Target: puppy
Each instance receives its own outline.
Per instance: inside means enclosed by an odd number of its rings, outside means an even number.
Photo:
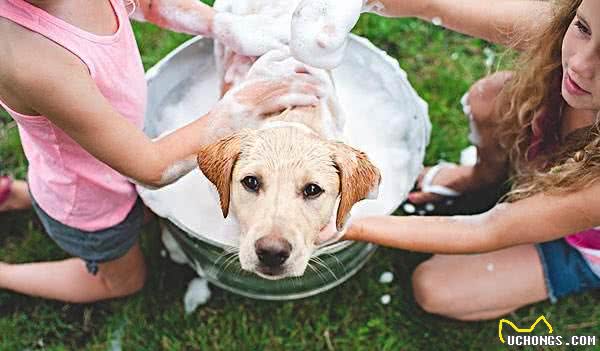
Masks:
[[[203,148],[198,152],[198,163],[201,171],[215,186],[219,195],[223,216],[234,215],[240,226],[239,260],[242,268],[267,279],[278,279],[303,275],[311,256],[320,243],[317,235],[334,217],[337,229],[342,231],[354,204],[366,198],[375,197],[381,180],[380,173],[365,154],[339,141],[343,130],[343,119],[335,97],[334,85],[328,72],[308,67],[293,59],[286,48],[268,53],[257,59],[238,56],[217,42],[215,53],[222,79],[222,92],[237,84],[267,76],[284,76],[291,72],[304,72],[319,78],[329,93],[319,106],[291,108]],[[245,10],[257,12],[265,8],[272,12],[274,7],[242,6]],[[289,2],[281,10],[294,11]],[[215,7],[224,6],[225,1],[217,1]],[[260,5],[265,5],[267,1],[259,0]],[[280,6],[282,1],[271,0]]]

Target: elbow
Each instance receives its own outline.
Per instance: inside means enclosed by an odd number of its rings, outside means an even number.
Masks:
[[[129,174],[129,180],[135,184],[153,190],[158,189],[169,184],[164,181],[164,167],[157,166],[151,166],[147,165],[141,172],[137,172],[137,174]]]
[[[174,163],[167,167],[163,168],[156,172],[152,172],[152,174],[143,179],[139,179],[139,183],[143,186],[148,188],[157,189],[173,183],[190,172],[197,167],[197,162],[194,157],[190,157],[190,158],[174,162]]]
[[[128,178],[131,183],[153,190],[154,190],[158,189],[168,184],[166,184],[161,182],[160,178],[156,177],[148,176],[139,176],[137,177],[130,177]]]

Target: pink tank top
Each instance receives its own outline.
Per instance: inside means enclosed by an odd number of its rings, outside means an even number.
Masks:
[[[0,100],[0,103],[17,122],[23,148],[29,162],[28,179],[31,193],[42,209],[54,219],[64,224],[86,231],[96,231],[116,225],[125,218],[135,203],[137,195],[134,187],[125,177],[91,155],[64,132],[43,116],[28,116],[16,112]],[[141,129],[145,110],[147,92],[143,66],[125,6],[118,0],[109,0],[118,21],[118,31],[110,36],[96,35],[82,30],[53,16],[23,0],[0,0],[0,16],[42,35],[74,54],[86,65],[99,90],[109,102],[122,116]],[[69,82],[56,82],[57,86]]]
[[[595,228],[579,233],[567,236],[565,239],[568,243],[579,251],[585,259],[592,270],[600,278],[600,228]]]

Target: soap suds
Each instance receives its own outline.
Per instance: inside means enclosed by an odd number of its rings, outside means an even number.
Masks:
[[[284,16],[274,17],[255,15],[240,16],[230,13],[224,12],[220,12],[215,15],[213,25],[214,37],[216,38],[228,47],[232,48],[236,53],[247,56],[259,56],[264,54],[271,50],[287,45],[290,36],[289,19]]]
[[[337,67],[343,59],[348,42],[347,35],[358,21],[364,5],[363,0],[346,0],[342,1],[332,0],[304,0],[297,7],[292,18],[290,47],[294,56],[301,61],[315,67],[330,69]]]
[[[208,286],[208,281],[203,278],[195,278],[189,283],[187,291],[184,297],[184,307],[186,314],[190,314],[194,312],[198,306],[203,305],[207,303],[211,296],[211,292]]]
[[[441,18],[439,17],[433,17],[431,21],[435,26],[441,26],[443,23]]]
[[[383,273],[382,273],[379,279],[379,282],[383,284],[388,284],[392,282],[394,278],[394,277],[393,273],[389,272],[385,272]]]
[[[161,237],[163,244],[167,250],[171,259],[175,262],[181,264],[185,264],[190,262],[187,257],[179,245],[176,241],[172,236],[166,227],[161,228]]]
[[[476,124],[474,120],[474,115],[472,114],[472,110],[469,101],[469,91],[463,95],[460,101],[462,106],[463,112],[467,117],[469,121],[469,128],[470,132],[468,136],[469,141],[474,145],[479,145],[481,141],[481,137]]]
[[[181,32],[196,35],[209,35],[210,25],[202,13],[196,10],[184,7],[184,6],[172,4],[168,2],[159,1],[152,5],[158,7],[159,14],[166,23],[167,27],[178,32]]]
[[[414,214],[416,212],[416,208],[413,204],[407,203],[406,202],[403,206],[403,211],[407,214]]]
[[[386,305],[390,303],[391,301],[391,296],[388,294],[384,294],[386,295],[381,296],[380,301],[383,305]]]
[[[474,166],[477,162],[478,153],[477,150],[476,146],[472,145],[462,150],[460,154],[460,164],[464,166]]]

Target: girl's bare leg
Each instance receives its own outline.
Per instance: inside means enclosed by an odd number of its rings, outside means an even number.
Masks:
[[[461,166],[454,168],[443,168],[435,177],[433,183],[445,186],[462,193],[474,191],[499,182],[506,176],[506,166],[507,158],[506,151],[499,144],[497,130],[499,117],[495,109],[497,98],[505,83],[511,76],[511,72],[499,72],[480,80],[471,87],[468,94],[468,103],[471,109],[470,123],[471,135],[477,140],[472,140],[477,147],[478,159],[475,166]],[[416,191],[409,194],[409,200],[415,204],[439,201],[442,197],[435,194]],[[424,175],[428,172],[430,168],[425,168],[419,177],[417,188],[421,188]]]
[[[95,277],[87,271],[85,262],[77,257],[60,261],[22,264],[12,264],[0,263],[0,289],[5,289],[28,295],[57,300],[76,303],[86,303],[129,295],[138,291],[143,287],[146,276],[146,268],[139,244],[135,244],[123,257],[100,265],[98,273]]]
[[[494,319],[507,314],[519,308],[548,298],[542,265],[535,246],[531,245],[523,245],[484,254],[468,255],[436,255],[419,265],[413,274],[413,290],[417,303],[428,312],[464,321]]]
[[[16,180],[12,182],[10,192],[8,197],[0,206],[0,212],[8,211],[13,210],[20,210],[27,209],[31,208],[31,199],[29,195],[28,186],[26,182],[21,180]],[[0,184],[0,187],[4,185],[5,184]],[[9,181],[7,180],[0,180],[1,181]]]

